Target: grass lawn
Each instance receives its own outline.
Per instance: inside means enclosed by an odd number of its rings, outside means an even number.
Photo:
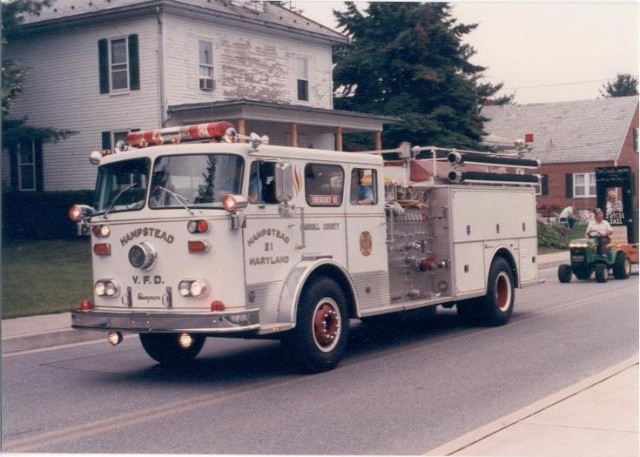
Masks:
[[[70,241],[30,241],[5,243],[2,247],[2,319],[7,318],[63,312],[76,308],[83,298],[92,298],[91,247],[88,239]]]

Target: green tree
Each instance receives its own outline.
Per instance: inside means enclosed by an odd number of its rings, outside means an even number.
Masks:
[[[632,75],[619,73],[613,82],[608,81],[607,83],[603,84],[600,90],[600,94],[605,98],[616,97],[631,96],[638,95],[638,79]]]
[[[18,120],[7,120],[13,102],[24,90],[28,75],[28,69],[21,65],[18,60],[11,58],[2,58],[2,140],[4,147],[29,138],[44,142],[56,142],[77,133],[70,130],[28,126],[28,117]],[[50,7],[52,0],[15,0],[2,3],[2,43],[3,48],[12,38],[20,37],[21,28],[25,15],[39,15],[43,8]]]
[[[446,3],[388,2],[370,2],[363,15],[352,2],[345,2],[346,12],[334,11],[340,30],[351,38],[351,44],[340,49],[335,54],[334,80],[336,87],[334,98],[336,108],[399,117],[402,121],[386,129],[383,141],[385,148],[396,147],[402,140],[421,145],[430,144],[453,147],[478,147],[483,135],[483,121],[478,112],[484,100],[492,98],[502,88],[502,84],[495,85],[479,82],[485,68],[471,63],[469,59],[476,53],[472,46],[462,43],[462,38],[476,28],[477,24],[468,25],[460,24],[450,14],[450,5]],[[346,149],[356,149],[355,143],[363,143],[362,138],[345,140]],[[505,96],[495,101],[502,104],[511,102],[513,96]]]

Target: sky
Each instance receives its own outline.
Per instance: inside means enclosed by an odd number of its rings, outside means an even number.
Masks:
[[[464,24],[478,23],[478,27],[464,37],[464,42],[473,46],[477,53],[470,61],[475,64],[487,67],[484,80],[493,83],[504,83],[503,95],[515,94],[515,103],[523,104],[595,99],[600,97],[600,90],[605,83],[614,81],[618,73],[633,74],[637,79],[640,69],[640,2],[631,0],[620,2],[560,2],[556,1],[532,2],[515,1],[507,2],[453,2],[452,15]],[[324,0],[299,0],[291,2],[307,17],[333,29],[336,24],[331,9],[345,10],[344,1]],[[366,9],[368,1],[355,1],[361,10]]]

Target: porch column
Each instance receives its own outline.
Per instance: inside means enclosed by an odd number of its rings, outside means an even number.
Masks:
[[[246,121],[244,118],[240,118],[239,120],[238,118],[238,133],[240,136],[239,142],[240,142],[244,143],[245,141],[243,137],[246,136]]]
[[[290,132],[291,142],[290,146],[295,147],[299,146],[298,145],[298,127],[296,123],[292,123],[290,127]]]
[[[336,146],[336,151],[343,151],[343,127],[339,126],[336,131],[336,143],[335,148]]]
[[[381,135],[382,137],[382,133],[381,131],[377,131],[374,133],[375,143],[375,150],[382,150],[382,140]]]

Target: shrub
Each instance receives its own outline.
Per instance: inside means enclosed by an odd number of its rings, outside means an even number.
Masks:
[[[93,200],[93,191],[87,190],[83,191],[31,192],[5,192],[2,196],[2,221],[3,239],[8,240],[38,240],[73,239],[77,237],[76,224],[69,219],[68,210],[71,205],[77,203],[90,204]]]
[[[540,221],[537,222],[538,238],[538,247],[547,247],[561,249],[568,249],[568,242],[567,238],[568,230],[564,225],[550,224],[546,224]]]

